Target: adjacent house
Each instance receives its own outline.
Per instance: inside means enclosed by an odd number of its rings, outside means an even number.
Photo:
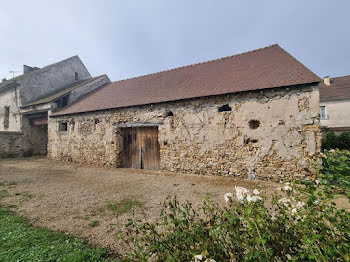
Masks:
[[[277,180],[293,177],[304,177],[309,175],[310,162],[313,156],[320,152],[321,138],[319,115],[319,84],[322,80],[278,45],[273,45],[268,47],[224,58],[115,82],[109,84],[92,92],[74,103],[50,115],[49,122],[48,158],[83,163],[128,168],[155,169],[213,175],[226,175],[252,179],[256,178]]]
[[[71,103],[95,89],[110,82],[106,75],[92,78],[90,74],[78,56],[74,56],[65,60],[41,68],[24,65],[23,70],[23,75],[8,80],[4,79],[0,84],[0,157],[46,154],[47,150],[48,116],[53,112]]]
[[[333,131],[337,133],[345,131],[350,131],[350,75],[346,76],[338,77],[334,78],[326,77],[323,82],[320,86],[320,118],[321,126],[325,132],[329,131]]]

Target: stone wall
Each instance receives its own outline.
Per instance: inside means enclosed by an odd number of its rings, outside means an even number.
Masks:
[[[311,158],[320,151],[321,137],[319,122],[319,94],[317,86],[292,87],[195,99],[97,112],[49,118],[49,131],[48,154],[49,158],[90,164],[121,167],[121,142],[119,124],[140,122],[159,123],[159,135],[161,166],[162,170],[213,175],[226,175],[244,178],[253,178],[278,180],[284,178],[303,177],[309,174],[308,170]],[[60,122],[68,122],[68,131],[57,131]],[[219,108],[227,104],[232,111],[219,112]],[[174,116],[167,116],[171,110]]]
[[[29,143],[27,138],[22,133],[16,132],[0,132],[0,158],[7,157],[17,157],[28,156],[32,154],[31,147],[30,143]]]

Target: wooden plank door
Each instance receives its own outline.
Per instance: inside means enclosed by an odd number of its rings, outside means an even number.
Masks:
[[[141,156],[139,152],[139,143],[137,133],[137,129],[133,128],[123,128],[122,131],[122,137],[123,141],[122,148],[122,166],[125,168],[141,168]]]
[[[142,127],[144,128],[139,128],[139,134],[141,146],[141,154],[142,152],[141,161],[142,159],[141,164],[142,164],[141,168],[146,169],[154,170],[158,170],[160,165],[160,148],[158,140],[158,128],[156,127]]]
[[[138,127],[136,128],[122,128],[122,137],[123,141],[122,150],[122,164],[124,168],[128,168],[147,169],[155,170],[159,169],[160,163],[160,148],[158,140],[158,127]]]

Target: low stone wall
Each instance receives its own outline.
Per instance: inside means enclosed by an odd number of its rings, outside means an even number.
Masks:
[[[17,157],[28,156],[32,155],[32,152],[30,148],[30,145],[25,137],[22,133],[18,132],[9,132],[4,131],[0,132],[0,158],[11,157]]]
[[[234,176],[244,178],[253,178],[279,180],[285,178],[304,177],[310,174],[309,170],[311,158],[320,151],[321,141],[321,135],[319,123],[319,99],[318,86],[283,88],[195,99],[97,112],[50,118],[49,127],[48,156],[53,159],[71,161],[89,164],[121,167],[121,134],[118,124],[123,123],[148,122],[162,122],[159,126],[160,160],[161,170],[204,174]],[[68,121],[68,131],[59,131],[59,123]],[[231,111],[219,112],[219,108],[226,105],[230,106]]]

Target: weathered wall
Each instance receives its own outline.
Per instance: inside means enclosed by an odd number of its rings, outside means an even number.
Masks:
[[[120,131],[117,127],[117,123],[136,122],[163,122],[159,127],[159,137],[161,160],[161,169],[165,170],[214,175],[228,175],[248,178],[249,170],[255,170],[257,178],[278,180],[284,178],[304,176],[308,174],[309,161],[313,155],[319,152],[321,135],[319,125],[319,99],[318,86],[313,87],[278,89],[213,97],[202,98],[190,100],[120,109],[95,113],[56,117],[49,119],[49,132],[48,157],[54,159],[72,161],[91,164],[121,167],[120,142]],[[63,121],[69,121],[68,131],[58,132],[58,124]],[[228,103],[233,111],[218,112],[218,107]],[[249,122],[256,119],[261,124],[255,129],[250,127]],[[174,116],[166,117],[169,110],[173,112]]]
[[[338,101],[326,101],[320,102],[320,106],[326,106],[327,117],[326,119],[322,119],[320,120],[321,124],[321,126],[326,127],[332,128],[335,127],[350,127],[350,100],[342,100]]]
[[[28,139],[22,133],[16,132],[0,132],[0,158],[5,157],[10,157],[27,156],[32,154],[31,147],[32,146],[28,143]]]
[[[17,81],[20,85],[19,89],[20,93],[21,106],[26,104],[37,99],[47,95],[52,94],[61,90],[68,85],[78,81],[88,79],[92,77],[82,62],[79,57],[76,56],[52,65],[48,69],[37,72],[29,77],[24,76]],[[79,79],[75,81],[75,72],[78,72]]]
[[[21,116],[20,116],[17,104],[18,101],[17,90],[16,88],[12,88],[7,90],[0,93],[0,132],[3,131],[15,131],[19,132],[21,129]],[[4,127],[5,106],[10,106],[9,123],[9,127],[7,128]]]
[[[30,139],[32,146],[32,154],[35,155],[46,155],[47,153],[48,129],[48,125],[32,125],[30,131]]]

